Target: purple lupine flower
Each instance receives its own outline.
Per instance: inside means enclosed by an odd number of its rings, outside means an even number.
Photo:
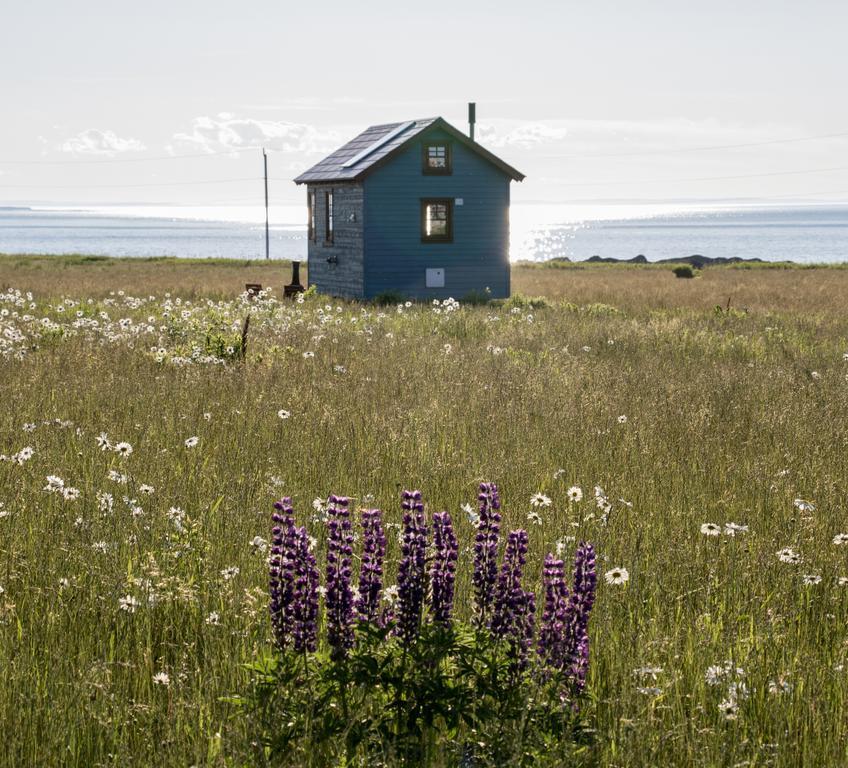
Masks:
[[[453,606],[456,571],[456,566],[458,558],[458,543],[454,532],[450,514],[446,511],[433,514],[433,538],[435,552],[431,570],[432,606],[434,620],[438,623],[445,625],[450,624]]]
[[[523,589],[521,583],[527,552],[528,536],[525,530],[517,530],[509,533],[495,592],[491,629],[495,636],[507,640],[517,670],[521,670],[526,666],[528,653],[532,642],[535,620],[535,595]]]
[[[386,539],[382,521],[382,512],[376,509],[362,511],[363,547],[358,586],[357,613],[359,621],[380,625],[380,600],[383,584],[383,561],[386,550]]]
[[[498,637],[512,635],[517,625],[515,611],[523,601],[524,592],[521,586],[521,580],[526,557],[528,538],[526,531],[516,530],[509,533],[501,567],[496,586],[494,600],[494,608],[491,624],[491,630]]]
[[[269,561],[269,609],[273,633],[276,644],[281,651],[287,647],[292,638],[292,612],[294,575],[293,570],[294,556],[293,549],[294,529],[293,510],[290,497],[286,497],[274,503],[275,511],[272,516],[273,525]]]
[[[317,647],[317,631],[319,574],[315,558],[310,549],[309,537],[305,527],[294,528],[293,543],[293,552],[295,557],[294,570],[292,612],[292,635],[295,652],[314,652]]]
[[[565,577],[564,561],[548,554],[544,560],[543,585],[545,599],[539,634],[537,649],[543,664],[547,667],[556,669],[562,667],[564,621],[568,595]]]
[[[411,644],[418,636],[427,587],[426,580],[426,561],[427,529],[420,491],[404,491],[402,495],[403,521],[402,544],[402,556],[398,571],[398,583],[397,630],[405,644]]]
[[[479,516],[475,538],[473,582],[475,602],[475,617],[478,624],[484,627],[488,622],[494,597],[497,575],[497,556],[501,516],[498,511],[500,507],[497,485],[491,483],[481,483],[478,496],[479,508]]]
[[[349,499],[332,495],[329,500],[328,517],[328,543],[326,581],[327,639],[330,646],[332,656],[338,659],[343,658],[353,646],[354,634],[353,591],[351,585],[351,566],[353,535],[350,518]]]
[[[564,614],[563,651],[563,668],[577,693],[582,692],[585,687],[589,661],[589,648],[588,621],[594,603],[597,578],[595,567],[595,552],[592,544],[581,542],[575,555],[574,582]]]

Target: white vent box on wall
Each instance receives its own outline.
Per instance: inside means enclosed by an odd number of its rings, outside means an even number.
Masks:
[[[425,283],[427,288],[441,288],[445,287],[445,272],[444,268],[428,268],[426,270]]]

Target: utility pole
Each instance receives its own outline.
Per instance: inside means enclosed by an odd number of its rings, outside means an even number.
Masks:
[[[266,260],[270,260],[269,235],[269,224],[268,201],[268,178],[267,155],[265,148],[263,148],[264,176],[265,206],[265,242]]]

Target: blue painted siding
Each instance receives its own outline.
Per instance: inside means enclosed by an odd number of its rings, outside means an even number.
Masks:
[[[406,149],[364,180],[364,245],[365,257],[364,288],[367,299],[388,291],[397,291],[414,298],[460,298],[472,292],[481,292],[488,288],[493,298],[509,297],[509,177],[490,163],[456,142],[452,142],[452,175],[433,176],[422,174],[422,143],[442,139],[450,141],[447,134],[436,129],[424,133]],[[453,243],[421,243],[420,199],[432,197],[461,198],[464,204],[453,207]],[[428,268],[445,269],[445,288],[426,288],[424,271]]]

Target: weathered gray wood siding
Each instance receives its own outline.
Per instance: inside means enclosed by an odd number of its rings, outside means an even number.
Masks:
[[[449,296],[459,299],[472,292],[481,292],[488,288],[493,298],[508,298],[510,289],[509,250],[509,177],[484,159],[456,142],[452,142],[452,174],[444,176],[422,174],[422,143],[441,139],[451,141],[447,134],[435,129],[425,132],[405,150],[368,176],[364,182],[365,267],[364,290],[367,299],[384,292],[396,291],[413,298],[445,298]],[[420,199],[432,197],[462,198],[462,205],[454,204],[453,243],[421,243]],[[445,268],[445,288],[427,288],[425,283],[426,268]]]
[[[364,298],[364,288],[363,188],[360,183],[338,183],[331,184],[308,184],[307,194],[314,190],[316,194],[315,226],[315,242],[308,242],[308,277],[310,284],[314,284],[320,292],[342,297]],[[326,203],[325,194],[328,190],[333,192],[334,210],[334,239],[332,244],[326,244]],[[328,257],[337,259],[336,263],[327,262]]]

